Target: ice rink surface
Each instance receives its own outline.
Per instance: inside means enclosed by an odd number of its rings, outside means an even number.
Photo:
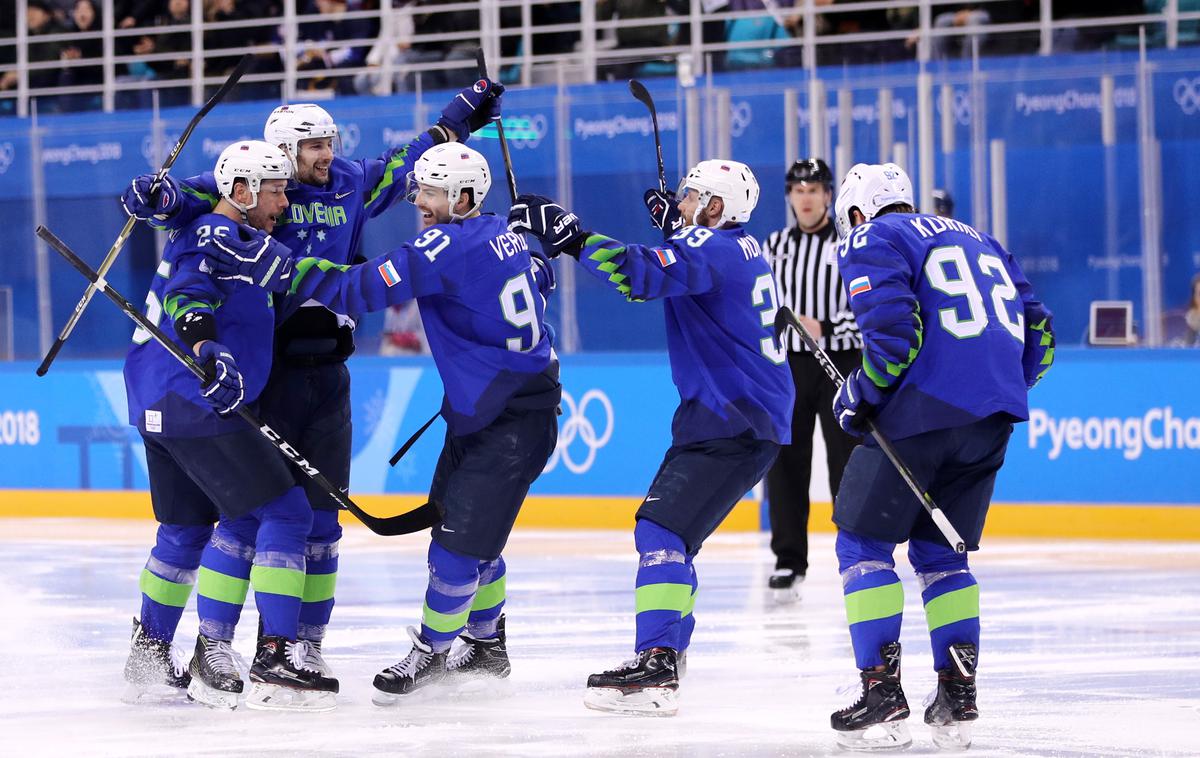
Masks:
[[[426,536],[380,538],[351,527],[342,543],[337,605],[324,650],[342,684],[339,707],[328,714],[215,712],[181,700],[129,705],[121,701],[130,622],[139,605],[137,581],[154,534],[150,522],[0,519],[0,755],[108,756],[494,755],[797,756],[836,753],[828,714],[858,695],[831,536],[814,534],[812,567],[800,603],[777,605],[764,586],[773,565],[764,534],[714,536],[696,561],[702,587],[696,608],[697,626],[676,718],[622,717],[585,710],[581,699],[587,674],[621,663],[632,650],[634,557],[632,532],[516,531],[505,554],[508,567],[508,641],[514,672],[509,680],[481,691],[447,691],[385,709],[370,704],[371,678],[409,650],[404,627],[417,622],[424,588]],[[1019,541],[987,538],[972,560],[984,603],[975,756],[1184,756],[1200,754],[1200,545],[1177,543]],[[934,754],[920,703],[935,685],[919,592],[899,550],[906,595],[903,684],[913,709],[911,754]],[[257,616],[249,607],[234,648],[250,659]],[[197,625],[192,598],[176,640],[191,648]],[[848,697],[837,690],[848,683],[856,688]]]

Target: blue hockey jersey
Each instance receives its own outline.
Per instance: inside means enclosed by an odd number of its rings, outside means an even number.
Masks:
[[[427,132],[423,132],[405,146],[388,151],[377,158],[353,161],[336,156],[331,163],[329,183],[321,187],[295,182],[290,182],[287,191],[290,207],[271,235],[291,249],[295,257],[317,257],[343,264],[351,263],[359,250],[363,225],[367,219],[381,214],[404,196],[407,175],[424,152],[435,144]],[[211,171],[182,181],[184,208],[172,218],[171,224],[179,225],[200,214],[210,212],[220,197]],[[279,321],[283,321],[304,303],[289,297],[279,308]]]
[[[204,250],[214,237],[237,236],[239,225],[221,214],[204,214],[185,229],[172,234],[147,296],[147,317],[188,354],[191,349],[176,336],[173,323],[188,312],[200,310],[212,313],[217,324],[217,340],[229,348],[244,379],[244,403],[252,403],[262,390],[270,370],[275,317],[271,294],[243,282],[217,280],[200,270]],[[237,415],[220,418],[200,395],[200,381],[140,327],[133,335],[134,346],[128,352],[124,368],[130,423],[146,433],[177,437],[211,436],[238,430],[246,424]]]
[[[668,347],[673,379],[681,398],[672,426],[674,444],[747,435],[784,444],[789,443],[794,389],[785,354],[773,338],[773,321],[779,303],[774,278],[756,240],[739,225],[717,230],[690,225],[658,246],[627,245],[596,233],[588,236],[578,259],[589,272],[613,285],[632,302],[664,297]]]
[[[337,312],[370,312],[416,298],[431,352],[445,387],[443,415],[452,434],[463,435],[484,428],[535,379],[549,370],[553,378],[545,394],[547,408],[558,404],[557,367],[544,319],[546,296],[554,284],[550,270],[531,256],[524,236],[509,232],[505,221],[489,213],[461,221],[432,226],[403,246],[359,266],[338,265],[320,258],[303,258],[296,263],[289,294],[304,299],[312,298]]]
[[[882,433],[897,440],[933,430],[965,425],[999,412],[1020,420],[1028,419],[1027,392],[1052,364],[1054,351],[1050,312],[1037,298],[1015,259],[995,239],[953,219],[921,214],[887,214],[855,228],[839,250],[839,265],[852,308],[863,335],[863,368],[868,377],[885,392],[883,407],[876,409],[876,421]]]

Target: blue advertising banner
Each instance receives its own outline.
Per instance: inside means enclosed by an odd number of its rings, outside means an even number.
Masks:
[[[1192,380],[1200,366],[1200,354],[1189,351],[1062,350],[1052,371],[1030,396],[1031,421],[1017,426],[994,494],[997,502],[1200,506],[1200,400]],[[119,362],[63,362],[44,378],[35,377],[32,363],[8,364],[0,374],[0,474],[0,489],[146,489],[144,451],[137,435],[126,423],[124,385]],[[678,400],[664,353],[565,356],[563,363],[564,396],[558,448],[533,490],[533,494],[593,497],[639,497],[645,492],[670,441],[670,422]],[[430,359],[352,359],[354,433],[351,493],[426,493],[443,440],[444,426],[437,421],[394,469],[386,461],[441,405],[441,383]]]

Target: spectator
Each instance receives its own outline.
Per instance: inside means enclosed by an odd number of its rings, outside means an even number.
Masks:
[[[67,30],[54,18],[54,9],[48,0],[28,0],[26,16],[28,34],[32,37],[63,33]],[[62,53],[63,42],[36,42],[30,39],[29,50],[29,63],[41,63],[59,60]],[[34,89],[57,86],[60,74],[56,68],[29,70],[29,86]]]
[[[895,59],[903,56],[903,43],[884,42],[866,43],[859,42],[846,44],[822,45],[818,47],[818,65],[872,63]],[[886,10],[863,10],[863,11],[828,13],[817,17],[817,33],[821,35],[837,35],[887,31],[891,29]],[[834,5],[850,5],[864,0],[814,0],[814,5],[821,9]]]
[[[380,355],[388,357],[412,355],[430,354],[424,331],[420,313],[415,300],[398,305],[389,306],[385,314],[384,326],[381,336]]]
[[[667,0],[596,0],[596,18],[600,21],[616,19],[624,21],[639,19],[662,19],[662,23],[655,25],[616,28],[616,48],[625,51],[631,51],[637,48],[660,47],[671,45],[672,41],[669,25],[666,20],[668,5]],[[598,74],[607,79],[626,79],[636,76],[644,61],[639,60],[632,62],[628,61],[599,66]]]
[[[1185,346],[1193,347],[1200,344],[1200,273],[1192,278],[1191,289],[1191,295],[1185,316],[1186,328],[1184,342]]]
[[[84,60],[98,60],[103,56],[103,43],[101,37],[101,23],[95,0],[77,0],[72,8],[70,32],[90,35],[84,38],[65,43],[62,52],[62,58],[67,61]],[[103,68],[99,65],[64,67],[60,79],[60,84],[64,86],[99,86],[103,81]],[[78,111],[92,109],[98,105],[98,96],[78,94],[65,96],[63,100],[64,110]]]
[[[794,5],[792,0],[731,0],[726,10],[733,11],[768,11],[761,16],[733,19],[727,22],[725,29],[725,40],[732,42],[755,40],[785,40],[802,32],[802,16],[794,13],[784,16],[780,11],[781,7]],[[752,68],[773,65],[800,65],[800,47],[784,47],[780,51],[771,46],[762,48],[736,48],[725,53],[725,60],[728,68]]]
[[[300,23],[299,36],[304,45],[297,67],[299,71],[333,71],[344,68],[357,68],[365,65],[369,46],[364,43],[354,44],[350,41],[371,39],[378,35],[378,21],[374,19],[344,19],[348,6],[348,0],[313,0],[316,12],[323,17],[321,21]],[[302,80],[304,88],[310,90],[334,90],[345,93],[353,93],[352,80],[345,77],[317,76]],[[324,44],[347,40],[344,46]]]
[[[381,73],[374,71],[360,74],[355,77],[354,90],[361,94],[387,95],[392,91],[405,91],[404,73],[399,67],[405,62],[410,60],[412,40],[415,30],[413,14],[414,0],[394,0],[391,21],[390,45],[385,42],[382,29],[379,40],[370,48],[365,60],[366,65],[373,68],[381,68],[386,61],[394,75],[394,82],[388,83]]]
[[[133,48],[134,54],[145,56],[158,53],[179,53],[176,57],[163,60],[148,61],[147,64],[152,73],[153,78],[164,79],[178,79],[187,78],[190,74],[191,35],[187,30],[160,34],[149,33],[137,38]],[[158,16],[154,20],[150,27],[190,25],[190,0],[167,0],[166,13]]]
[[[1139,0],[1111,0],[1105,3],[1097,3],[1090,0],[1054,0],[1052,14],[1054,21],[1141,14],[1143,10],[1143,3]],[[1108,46],[1120,32],[1136,32],[1136,28],[1124,27],[1086,27],[1071,26],[1055,29],[1053,33],[1053,48],[1055,52],[1065,52],[1095,49]]]
[[[424,89],[446,89],[459,86],[459,82],[475,78],[474,52],[479,43],[477,39],[458,39],[450,41],[426,41],[414,42],[406,58],[406,62],[425,62],[463,60],[466,64],[462,70],[421,72]],[[417,0],[416,5],[429,8],[432,12],[415,14],[414,26],[416,35],[478,33],[480,29],[479,13],[475,11],[437,11],[435,6],[456,3],[461,0]],[[415,77],[411,77],[406,82],[410,88],[415,84]]]

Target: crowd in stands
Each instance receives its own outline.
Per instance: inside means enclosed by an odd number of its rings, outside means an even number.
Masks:
[[[437,7],[463,0],[392,0],[391,29],[381,30],[379,18],[346,18],[347,11],[378,11],[380,0],[297,0],[297,13],[319,17],[299,23],[296,65],[301,89],[313,92],[366,94],[411,90],[419,84],[429,90],[449,87],[474,71],[473,50],[479,44],[479,11],[445,11]],[[188,102],[193,62],[190,26],[193,2],[201,2],[205,22],[260,19],[263,25],[225,29],[204,27],[204,50],[230,50],[230,55],[204,56],[204,75],[216,78],[230,71],[247,46],[281,44],[283,0],[114,0],[115,29],[137,31],[116,39],[116,54],[131,57],[116,68],[121,81],[160,81],[164,104]],[[30,88],[98,85],[103,81],[100,0],[26,0],[30,63],[61,61],[65,66],[30,70]],[[603,78],[673,74],[674,59],[638,50],[690,44],[691,26],[687,19],[691,0],[594,0],[597,20],[663,20],[658,24],[601,29],[597,48],[606,51],[597,73]],[[729,11],[762,11],[761,15],[701,22],[704,43],[761,41],[763,46],[744,45],[711,56],[715,70],[802,65],[802,48],[794,41],[804,36],[803,0],[700,0],[705,14]],[[914,30],[889,41],[818,44],[818,65],[836,65],[910,59],[916,56],[918,9],[842,9],[862,0],[816,0],[816,38],[865,32]],[[996,2],[934,6],[933,27],[939,30],[961,29],[963,34],[933,37],[930,53],[935,59],[969,55],[976,43],[984,55],[1031,53],[1039,50],[1039,33],[989,34],[989,26],[1039,20],[1040,0],[1006,0]],[[1055,20],[1162,12],[1167,0],[1052,0]],[[1054,30],[1053,45],[1056,52],[1136,45],[1136,29],[1073,27]],[[531,8],[534,27],[579,23],[580,3],[535,3]],[[556,31],[532,34],[533,55],[572,53],[580,44],[579,33]],[[16,63],[15,0],[0,0],[13,11],[0,8],[0,65]],[[521,8],[501,9],[501,28],[515,31],[502,37],[502,55],[522,54]],[[98,95],[71,94],[42,100],[50,110],[88,110],[99,106]],[[260,53],[256,73],[280,72],[284,68],[278,51]],[[243,97],[278,97],[278,84],[241,88]],[[123,92],[118,107],[146,106],[146,91]],[[0,72],[0,95],[18,86],[16,71]],[[37,38],[62,33],[88,34],[75,41],[42,41]],[[462,61],[461,69],[437,71],[430,68],[446,61]],[[1191,28],[1181,23],[1180,43],[1195,41]],[[414,40],[415,35],[448,34],[444,41]],[[12,98],[0,98],[0,113],[12,110]],[[1200,0],[1180,0],[1181,11],[1200,5]],[[1162,29],[1154,28],[1151,43],[1161,40]],[[355,75],[339,74],[341,69],[360,69]]]

